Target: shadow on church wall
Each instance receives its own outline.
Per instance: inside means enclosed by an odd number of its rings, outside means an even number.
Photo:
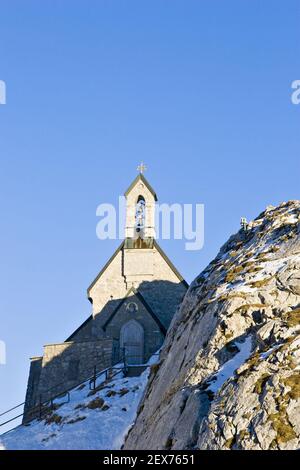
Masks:
[[[91,316],[63,343],[45,345],[43,357],[33,358],[31,362],[24,413],[24,423],[36,416],[39,403],[43,403],[88,379],[93,376],[95,370],[98,372],[115,364],[121,359],[121,350],[120,337],[122,326],[132,318],[141,324],[144,330],[143,358],[146,362],[151,355],[159,349],[163,343],[166,331],[187,290],[186,282],[154,281],[141,282],[137,290],[129,292],[127,297],[118,299],[112,298],[94,318]],[[127,307],[130,302],[137,305],[137,309],[133,310]],[[35,406],[34,413],[31,412]]]

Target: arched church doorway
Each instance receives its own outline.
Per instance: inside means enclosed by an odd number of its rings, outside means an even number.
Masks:
[[[125,348],[125,353],[128,364],[142,364],[144,359],[144,330],[141,324],[135,320],[130,320],[122,326],[120,336],[120,343],[122,348]]]

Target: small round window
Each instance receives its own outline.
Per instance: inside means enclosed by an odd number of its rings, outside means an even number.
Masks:
[[[138,305],[134,302],[129,302],[126,307],[126,311],[127,310],[131,313],[135,313],[138,309]]]

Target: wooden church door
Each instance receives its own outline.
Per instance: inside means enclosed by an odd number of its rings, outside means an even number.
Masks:
[[[142,364],[144,360],[144,330],[141,324],[135,320],[131,320],[122,326],[120,338],[121,347],[125,349],[125,353],[127,360],[128,364]]]

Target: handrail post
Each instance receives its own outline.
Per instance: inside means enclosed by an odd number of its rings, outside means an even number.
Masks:
[[[43,417],[42,416],[42,396],[40,393],[39,398],[39,418]]]
[[[96,365],[94,365],[94,372],[93,381],[94,387],[93,385],[93,390],[95,390],[96,386],[96,381],[97,377],[96,372]]]
[[[126,351],[124,346],[122,349],[122,359],[124,366],[124,373],[126,376],[127,372],[126,356]]]

